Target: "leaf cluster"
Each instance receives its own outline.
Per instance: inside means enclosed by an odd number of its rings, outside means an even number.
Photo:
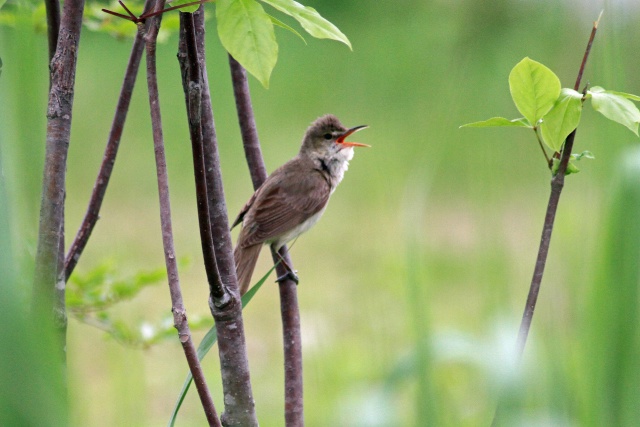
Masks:
[[[333,24],[324,18],[312,7],[305,6],[293,0],[263,0],[259,2],[255,0],[216,0],[216,16],[218,27],[218,34],[225,49],[266,87],[268,87],[270,75],[277,61],[278,47],[275,36],[274,25],[287,29],[302,38],[300,34],[284,23],[265,11],[261,3],[265,3],[274,9],[295,19],[307,33],[316,38],[332,39],[344,43],[351,49],[351,45],[347,37]]]
[[[145,288],[166,282],[166,271],[162,267],[152,270],[138,272],[128,277],[118,277],[116,268],[113,263],[105,262],[84,275],[76,274],[72,275],[67,285],[66,300],[68,312],[77,320],[105,331],[113,338],[126,345],[139,348],[147,348],[166,339],[175,337],[175,332],[171,315],[165,317],[155,324],[145,321],[133,326],[131,324],[115,317],[109,310],[116,304],[133,299]],[[209,317],[192,316],[189,320],[190,326],[193,330],[211,327],[212,321]]]
[[[268,89],[270,76],[277,62],[278,48],[274,30],[276,26],[290,31],[306,43],[304,37],[296,30],[265,10],[263,4],[296,20],[307,33],[315,38],[336,40],[352,48],[350,41],[337,27],[318,13],[314,8],[303,5],[293,0],[216,0],[215,6],[218,34],[222,44],[226,50]],[[87,3],[83,21],[88,29],[109,34],[117,38],[133,37],[138,28],[129,21],[105,13],[101,10],[106,6],[112,11],[120,8],[117,1],[106,1],[94,0]],[[8,0],[14,7],[9,10],[5,7],[0,15],[0,25],[14,26],[19,24],[20,12],[32,15],[30,19],[38,31],[46,31],[46,17],[44,4],[30,0]],[[179,19],[177,13],[169,13],[164,16],[159,36],[159,41],[166,40],[170,34],[177,31],[179,27]],[[127,2],[127,7],[138,16],[142,13],[142,2],[131,3]],[[194,12],[200,5],[192,5],[179,9],[183,12]],[[177,0],[171,3],[172,7],[192,2],[194,0]],[[1,8],[7,0],[0,0]],[[209,19],[211,15],[204,16]]]
[[[622,92],[612,91],[596,86],[581,93],[573,89],[561,87],[560,81],[556,74],[544,65],[526,57],[511,70],[509,77],[509,85],[512,98],[518,110],[524,117],[509,120],[503,117],[495,117],[487,120],[466,124],[461,127],[520,127],[532,129],[536,133],[536,137],[555,153],[559,153],[566,138],[579,125],[584,101],[590,100],[593,108],[607,118],[623,125],[638,136],[638,128],[640,121],[640,111],[632,101],[640,101],[639,96]],[[585,158],[593,158],[591,153],[586,152],[572,158],[576,161]],[[567,174],[579,171],[572,161],[567,170]],[[557,170],[557,160],[555,155],[550,167],[553,173]]]

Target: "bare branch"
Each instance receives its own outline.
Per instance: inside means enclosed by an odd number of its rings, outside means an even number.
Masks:
[[[297,298],[297,286],[295,282],[287,277],[279,281],[279,286],[281,306],[281,315],[283,326],[283,338],[285,365],[285,421],[287,427],[304,426],[303,396],[302,353],[299,310]],[[245,153],[254,188],[256,189],[268,178],[262,155],[254,118],[246,72],[243,68],[233,57],[229,56],[230,66],[237,110]],[[294,268],[287,249],[284,245],[278,254],[272,250],[272,256],[275,264],[278,277],[286,277],[288,271],[286,265]],[[282,264],[279,259],[285,260]]]
[[[202,88],[201,119],[209,212],[211,229],[219,273],[222,281],[231,293],[231,302],[221,307],[216,306],[215,301],[210,300],[210,306],[215,322],[218,339],[218,348],[222,375],[225,409],[222,419],[223,425],[258,426],[251,385],[240,299],[238,289],[232,245],[221,171],[215,127],[208,82],[205,58],[205,38],[204,11],[201,7],[194,15],[194,20],[199,61],[202,74]]]
[[[45,4],[47,20],[48,52],[49,50],[49,61],[52,60],[56,51],[60,26],[60,5],[59,0],[45,0]]]
[[[151,21],[146,35],[147,69],[147,78],[152,124],[160,204],[160,212],[162,231],[162,237],[174,320],[174,324],[176,328],[207,419],[210,426],[220,426],[219,420],[193,343],[181,292],[175,251],[173,241],[168,180],[157,83],[156,66],[156,43],[161,17],[161,15]],[[164,6],[164,0],[159,0],[156,4],[156,9],[161,10]]]
[[[198,60],[193,13],[180,13],[180,37],[178,58],[182,74],[182,80],[185,97],[192,146],[200,235],[204,261],[211,296],[215,305],[220,307],[228,303],[231,297],[226,290],[221,280],[217,264],[211,231],[203,148],[201,117],[202,85],[201,70]]]
[[[64,250],[64,204],[66,184],[66,169],[70,137],[77,57],[84,6],[84,0],[67,0],[64,5],[64,13],[59,28],[60,40],[56,45],[56,51],[50,65],[50,80],[51,84],[47,114],[46,156],[44,169],[37,252],[36,256],[33,293],[33,308],[36,313],[45,313],[44,319],[53,311],[53,323],[61,338],[61,354],[64,354],[64,346],[66,330],[65,283],[60,280],[60,262],[62,255],[59,251]]]
[[[143,34],[139,32],[135,37],[123,81],[119,97],[102,161],[84,218],[66,257],[65,262],[65,281],[69,279],[78,261],[99,218],[99,214],[115,162],[135,83],[144,46]],[[144,11],[148,10],[153,0],[146,0]]]

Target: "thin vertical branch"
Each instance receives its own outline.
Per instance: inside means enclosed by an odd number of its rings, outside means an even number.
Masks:
[[[84,0],[67,0],[64,5],[64,14],[59,27],[60,39],[50,65],[50,88],[47,118],[46,150],[39,226],[38,243],[35,265],[33,296],[33,308],[38,313],[53,313],[54,326],[59,332],[61,339],[61,351],[64,359],[64,346],[66,331],[66,314],[64,281],[59,281],[61,253],[64,247],[64,203],[66,184],[66,167],[70,137],[77,57],[84,6]]]
[[[52,60],[56,51],[60,26],[60,5],[59,0],[45,0],[45,4],[47,20],[48,47],[49,55],[49,61]]]
[[[547,207],[539,249],[532,279],[519,331],[517,342],[517,350],[520,358],[523,354],[531,324],[536,304],[545,267],[558,205],[560,197],[564,184],[566,170],[569,162],[574,141],[577,129],[574,129],[569,135],[565,141],[558,171],[551,181],[551,192]],[[593,42],[597,29],[600,17],[594,23],[587,46],[585,51],[574,87],[575,91],[579,90],[581,80]]]
[[[193,343],[181,292],[173,239],[168,180],[158,92],[156,68],[156,42],[161,18],[161,14],[156,18],[152,18],[146,36],[147,79],[152,123],[160,205],[160,213],[163,245],[174,320],[174,324],[176,328],[208,422],[212,426],[220,426],[216,411]],[[162,10],[165,0],[158,0],[156,4],[156,10]]]
[[[199,62],[202,75],[202,85],[201,120],[210,224],[216,258],[221,279],[231,294],[231,301],[223,306],[217,306],[214,300],[210,300],[210,307],[215,323],[218,339],[218,348],[221,367],[225,408],[221,423],[226,426],[258,426],[252,391],[245,339],[241,305],[237,282],[230,231],[223,185],[218,148],[205,59],[205,41],[204,11],[201,7],[194,15],[194,21]]]
[[[577,129],[573,129],[565,141],[557,174],[551,179],[551,190],[547,207],[537,258],[518,334],[516,351],[519,359],[522,358],[533,318],[543,276],[551,240],[552,233],[558,206],[565,179],[565,175],[574,142]],[[574,86],[575,91],[579,90],[582,77],[597,29],[600,18],[594,22],[590,36]],[[501,413],[501,406],[499,401],[492,422],[492,427],[498,426]]]
[[[99,218],[99,214],[110,179],[112,173],[123,131],[144,47],[143,33],[138,32],[134,40],[125,73],[119,97],[102,161],[93,189],[84,218],[66,256],[64,268],[65,274],[65,281],[69,279],[78,261]],[[144,8],[145,13],[149,8],[153,0],[146,0]]]
[[[298,427],[304,425],[303,397],[302,352],[299,309],[297,297],[297,284],[290,279],[286,278],[279,281],[279,288],[281,307],[281,317],[283,325],[283,339],[285,366],[285,421],[287,427]],[[262,155],[254,118],[246,72],[243,68],[233,57],[229,56],[230,66],[238,116],[239,120],[245,153],[254,188],[257,189],[268,178]],[[288,253],[287,246],[283,246],[278,254],[272,250],[272,256],[275,264],[278,277],[288,277],[285,264],[294,267]],[[286,261],[281,264],[280,259]]]
[[[201,82],[201,71],[198,59],[193,14],[180,12],[180,37],[178,57],[182,74],[182,79],[187,111],[192,147],[200,234],[204,261],[211,296],[215,305],[222,306],[228,303],[230,298],[221,280],[215,255],[209,213],[203,149],[201,118],[202,89]]]

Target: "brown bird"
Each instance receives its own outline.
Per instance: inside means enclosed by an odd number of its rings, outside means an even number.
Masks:
[[[334,115],[325,115],[312,123],[305,133],[298,155],[273,172],[255,192],[240,212],[231,228],[242,222],[243,224],[234,253],[241,296],[248,291],[253,271],[263,244],[270,244],[273,249],[278,250],[287,243],[311,228],[321,217],[334,190],[341,181],[350,161],[353,156],[353,147],[367,147],[369,145],[344,141],[348,136],[367,126],[357,126],[347,130]],[[297,284],[297,277],[288,265],[289,275]]]

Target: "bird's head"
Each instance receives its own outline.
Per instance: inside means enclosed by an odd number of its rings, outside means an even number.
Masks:
[[[352,128],[346,128],[334,115],[325,115],[315,120],[307,130],[304,137],[300,153],[304,155],[308,155],[312,157],[333,157],[339,154],[348,159],[353,155],[352,147],[369,147],[369,145],[355,142],[346,141],[346,138],[357,131],[367,127],[366,125],[357,126]]]

